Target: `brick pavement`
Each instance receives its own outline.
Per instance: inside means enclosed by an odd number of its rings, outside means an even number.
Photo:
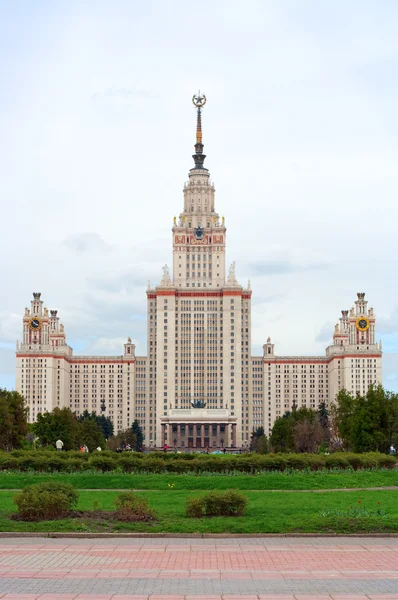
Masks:
[[[18,538],[0,539],[0,598],[8,600],[175,600],[383,600],[398,600],[398,538],[300,538],[158,539],[148,538],[76,539]]]

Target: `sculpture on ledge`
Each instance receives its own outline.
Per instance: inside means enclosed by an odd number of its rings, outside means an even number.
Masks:
[[[205,408],[206,406],[206,404],[204,400],[196,400],[192,402],[191,401],[191,406],[195,409],[199,408],[200,409]]]

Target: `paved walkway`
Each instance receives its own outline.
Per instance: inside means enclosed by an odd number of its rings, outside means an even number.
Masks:
[[[300,538],[174,539],[78,539],[16,538],[0,539],[0,599],[9,600],[275,600],[398,600],[398,538]]]

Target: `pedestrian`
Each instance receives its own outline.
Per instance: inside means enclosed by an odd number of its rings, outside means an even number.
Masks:
[[[227,452],[225,447],[223,450],[224,455],[226,452]]]
[[[84,453],[85,449],[84,451],[84,447],[82,444],[79,448],[79,451],[83,453]]]
[[[396,450],[393,444],[391,444],[390,449],[390,455],[394,455],[396,454]]]
[[[89,450],[86,444],[84,446],[84,452],[87,453],[89,452]]]
[[[64,444],[59,438],[56,442],[56,447],[57,451],[62,451]]]

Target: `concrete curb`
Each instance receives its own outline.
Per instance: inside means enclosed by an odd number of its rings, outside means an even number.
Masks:
[[[367,534],[319,533],[260,533],[256,534],[226,533],[215,534],[209,533],[198,534],[192,533],[99,533],[61,532],[0,532],[0,539],[25,538],[45,538],[56,539],[60,538],[73,539],[85,539],[130,538],[135,539],[139,538],[146,539],[150,538],[169,539],[224,539],[239,538],[243,539],[274,538],[398,538],[398,533],[371,533]]]

